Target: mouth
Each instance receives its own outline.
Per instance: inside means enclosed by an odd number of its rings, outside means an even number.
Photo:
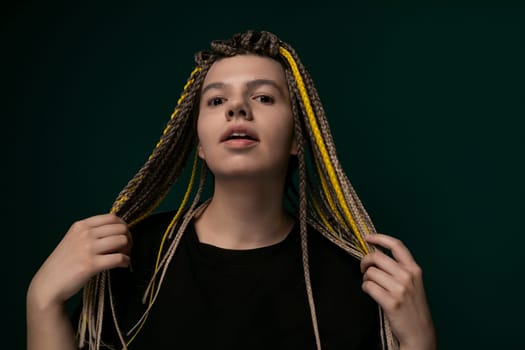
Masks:
[[[259,141],[256,134],[253,132],[244,128],[240,128],[236,127],[238,128],[231,128],[224,133],[221,138],[221,142],[235,141],[236,140],[254,142]]]

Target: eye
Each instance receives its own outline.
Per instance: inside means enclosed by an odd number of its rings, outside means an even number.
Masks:
[[[217,106],[223,104],[224,100],[224,98],[220,97],[214,97],[210,99],[209,99],[207,103],[210,106]]]
[[[274,98],[268,95],[258,95],[260,96],[256,96],[255,99],[256,100],[264,104],[272,104],[274,102]]]

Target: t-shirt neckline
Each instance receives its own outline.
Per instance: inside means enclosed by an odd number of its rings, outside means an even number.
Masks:
[[[188,242],[197,255],[209,262],[216,263],[223,263],[237,265],[247,265],[261,263],[281,252],[287,247],[293,244],[299,237],[299,236],[296,222],[284,239],[279,242],[263,247],[248,249],[230,249],[218,247],[210,244],[200,242],[197,235],[193,221],[188,226],[188,230],[187,234]]]

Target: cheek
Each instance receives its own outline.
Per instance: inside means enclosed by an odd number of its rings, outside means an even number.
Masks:
[[[204,149],[206,148],[206,144],[209,137],[206,133],[207,129],[206,131],[205,125],[199,115],[197,122],[197,127],[198,147],[198,154],[200,158],[204,160],[205,158],[205,154]]]
[[[220,137],[220,131],[223,127],[223,123],[221,117],[216,113],[200,113],[197,118],[196,128],[198,141],[198,154],[202,159],[209,158],[213,152],[217,148],[217,144]]]
[[[279,139],[278,142],[283,145],[287,152],[291,154],[297,154],[297,144],[295,138],[294,125],[293,116],[290,116],[284,120],[278,128],[283,131],[278,134]],[[277,133],[276,136],[277,137]]]

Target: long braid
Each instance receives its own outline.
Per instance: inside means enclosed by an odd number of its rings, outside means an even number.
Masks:
[[[309,212],[310,216],[319,218],[324,223],[320,226],[327,228],[320,233],[331,233],[326,237],[347,251],[352,246],[351,245],[355,245],[355,241],[352,236],[349,237],[340,235],[342,232],[346,232],[350,229],[345,224],[344,220],[335,206],[333,199],[337,197],[332,187],[327,185],[325,178],[315,171],[310,171],[308,175],[309,193],[313,200],[309,203],[318,205],[319,213],[312,207]],[[319,167],[319,161],[322,157],[320,152],[314,141],[315,137],[311,127],[305,127],[308,137],[309,148],[311,157],[315,163],[316,167]],[[297,102],[303,112],[306,108],[304,102],[300,97],[300,93],[297,87],[295,80],[290,82],[294,96],[297,96]],[[326,192],[315,190],[320,188],[326,188]],[[358,257],[362,257],[362,253],[354,254]],[[349,248],[348,239],[351,239],[352,242]],[[339,239],[333,238],[335,234]],[[325,174],[326,178],[329,175]],[[326,226],[333,226],[329,228]]]
[[[111,211],[129,222],[144,215],[160,203],[182,171],[191,150],[191,145],[195,143],[195,133],[191,118],[195,112],[194,105],[209,65],[194,70],[189,78],[176,108],[155,148],[145,164],[120,193],[114,203]],[[106,290],[104,286],[110,277],[109,271],[103,271],[88,281],[83,292],[83,307],[79,327],[79,347],[87,341],[90,349],[100,349],[100,337],[103,321],[103,312]],[[182,151],[178,156],[174,156],[173,152],[182,147]],[[115,322],[116,333],[120,333],[119,325]],[[112,292],[109,287],[108,293],[112,299]],[[158,172],[165,176],[157,176]],[[88,336],[86,340],[86,331]]]
[[[352,207],[353,211],[360,214],[356,216],[361,227],[361,230],[366,230],[370,233],[377,233],[371,220],[345,174],[339,161],[336,154],[335,144],[333,140],[325,113],[317,91],[315,88],[311,77],[302,64],[299,64],[300,70],[304,77],[311,100],[326,144],[327,149],[343,189],[346,199]]]
[[[113,211],[127,221],[132,221],[138,216],[150,209],[152,199],[162,199],[167,193],[172,185],[179,176],[196,140],[195,132],[193,127],[195,110],[194,102],[199,94],[200,88],[205,77],[207,70],[201,68],[194,71],[190,77],[187,85],[181,97],[180,102],[170,119],[162,135],[153,152],[144,165],[119,195],[113,206]]]
[[[144,293],[143,300],[145,304],[149,294],[149,299],[148,306],[136,324],[128,331],[128,335],[134,333],[128,342],[128,346],[141,329],[145,322],[157,298],[169,264],[177,248],[189,222],[192,217],[191,214],[195,211],[195,207],[199,201],[204,185],[206,177],[206,168],[203,164],[201,168],[199,185],[193,201],[182,223],[178,228],[176,233],[170,245],[165,251],[160,262],[160,255],[163,249],[161,244],[154,272]],[[166,237],[170,240],[176,226],[170,224],[166,230],[163,239]],[[173,223],[177,222],[180,212],[178,210],[172,222]],[[158,285],[155,290],[154,284],[158,277]]]
[[[316,175],[320,177],[320,181],[330,183],[327,190],[322,191],[321,195],[326,197],[327,201],[336,200],[335,210],[317,213],[317,215],[332,217],[336,222],[344,217],[344,221],[340,222],[341,226],[346,227],[350,226],[351,230],[347,229],[343,232],[354,246],[359,258],[372,249],[363,239],[363,235],[375,233],[375,229],[369,217],[350,184],[335,154],[335,148],[325,115],[316,90],[306,70],[292,48],[284,43],[279,50],[287,61],[294,75],[294,84],[298,87],[293,91],[298,94],[297,98],[300,103],[313,152],[315,159],[320,165]],[[380,308],[381,331],[386,333],[381,342],[389,349],[398,349],[398,343],[391,331],[390,325]],[[345,242],[337,239],[329,229],[325,229],[320,232],[324,234],[330,231],[330,240],[345,250]]]
[[[299,174],[298,189],[299,199],[299,212],[300,232],[302,259],[302,263],[306,289],[309,305],[316,344],[318,350],[321,350],[321,343],[313,292],[311,281],[310,273],[308,249],[307,222],[307,198],[306,194],[307,180],[307,174],[305,156],[305,150],[304,139],[301,126],[300,115],[295,100],[291,104],[294,120],[294,128],[295,138],[297,145],[297,151]],[[293,78],[287,70],[286,73],[286,78],[290,96],[293,96]]]
[[[321,154],[320,164],[322,169],[326,170],[329,183],[334,190],[337,198],[337,203],[342,207],[344,215],[339,215],[338,219],[344,218],[343,224],[348,224],[351,228],[355,237],[359,240],[360,247],[365,254],[368,250],[368,246],[362,237],[369,231],[367,230],[362,231],[357,225],[354,218],[356,214],[355,206],[353,201],[349,200],[345,194],[341,189],[340,179],[341,173],[337,167],[338,163],[336,156],[329,153],[326,144],[325,137],[331,140],[331,135],[323,133],[327,130],[319,129],[319,124],[318,117],[312,109],[312,104],[308,95],[313,92],[306,90],[309,86],[311,91],[313,86],[306,85],[300,71],[303,66],[296,56],[295,52],[291,51],[286,48],[281,48],[282,55],[288,60],[295,77],[307,117],[305,121],[309,127],[309,132],[311,129],[311,137],[313,136],[312,144],[317,148]]]
[[[299,70],[304,79],[307,90],[320,127],[327,150],[330,156],[330,160],[335,171],[344,195],[345,202],[337,202],[339,209],[343,209],[339,204],[347,204],[350,208],[351,215],[356,218],[355,222],[358,229],[362,234],[375,234],[376,230],[369,216],[343,170],[336,154],[335,146],[321,102],[312,80],[308,72],[300,62],[295,52],[292,50],[292,54],[298,63]],[[397,349],[399,345],[392,332],[391,327],[382,310],[379,308],[383,346],[385,346],[389,349]],[[326,163],[321,166],[322,174],[327,175]],[[358,244],[363,242],[355,240],[355,235],[360,236],[357,232],[354,232],[353,241]],[[341,247],[344,248],[344,244],[335,240],[331,240]],[[365,245],[365,253],[374,247]],[[333,191],[327,191],[335,199]]]

